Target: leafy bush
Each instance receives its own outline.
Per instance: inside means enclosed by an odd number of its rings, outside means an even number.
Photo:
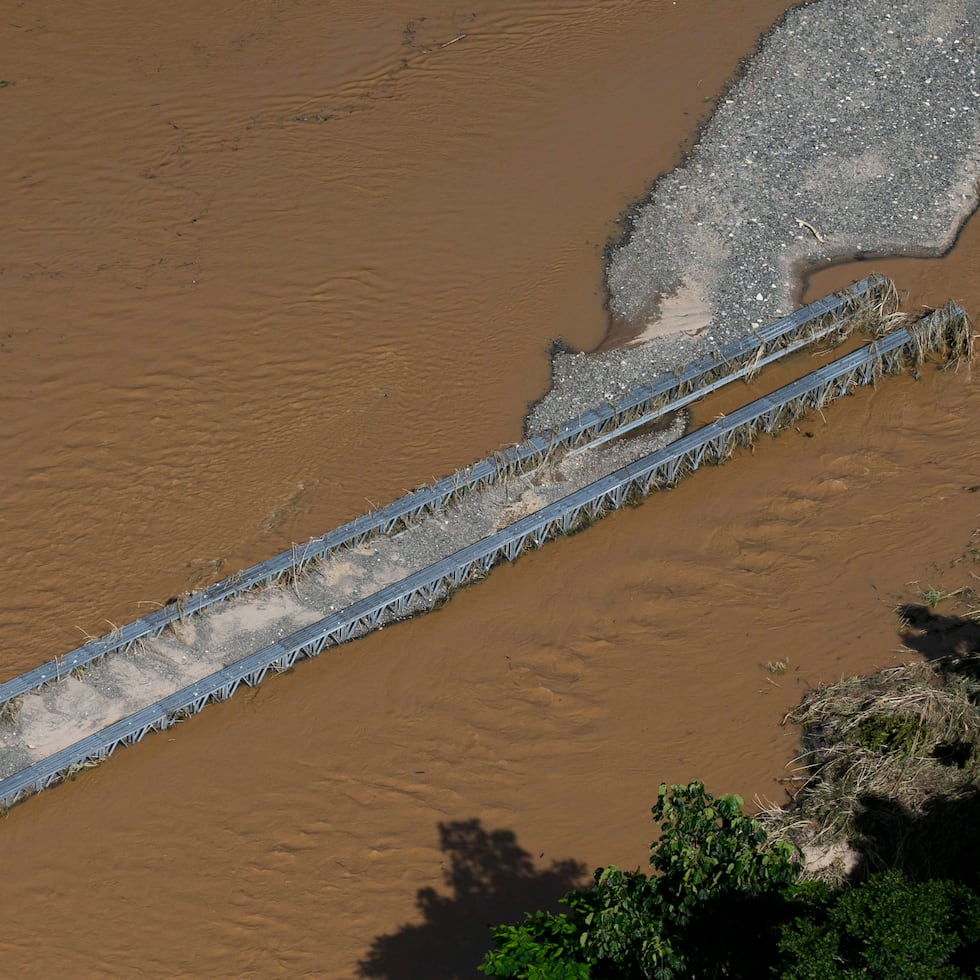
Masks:
[[[493,933],[496,949],[488,953],[480,969],[488,976],[522,978],[526,980],[590,980],[590,967],[581,957],[580,929],[567,915],[538,911],[527,916],[525,922],[519,925],[497,927]]]

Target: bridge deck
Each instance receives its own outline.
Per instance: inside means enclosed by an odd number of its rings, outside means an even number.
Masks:
[[[860,281],[845,290],[819,300],[673,373],[637,388],[618,401],[588,411],[555,430],[529,438],[525,442],[484,459],[304,544],[239,572],[203,590],[196,592],[5,682],[0,685],[0,713],[7,702],[60,679],[115,652],[125,652],[139,641],[158,636],[169,626],[226,599],[293,578],[315,562],[339,550],[356,547],[379,535],[390,535],[456,503],[468,493],[538,466],[549,454],[588,444],[650,421],[728,383],[756,372],[760,367],[813,342],[850,328],[854,322],[883,307],[889,313],[895,306],[894,286],[884,277],[875,275]]]

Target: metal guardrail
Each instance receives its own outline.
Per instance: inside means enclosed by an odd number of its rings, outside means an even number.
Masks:
[[[857,386],[866,385],[915,361],[929,343],[939,343],[940,327],[926,318],[920,328],[901,328],[724,417],[717,420],[551,504],[503,529],[333,614],[251,654],[0,781],[0,806],[6,807],[110,756],[121,745],[135,744],[151,731],[160,731],[203,709],[210,702],[228,699],[242,683],[254,687],[271,671],[281,672],[331,646],[343,643],[389,622],[430,609],[459,587],[486,574],[501,559],[512,561],[528,549],[537,548],[554,536],[565,534],[659,488],[668,487],[706,463],[723,461],[738,447],[750,445],[760,432],[773,433]],[[951,307],[932,315],[965,316],[960,309]]]
[[[850,315],[890,301],[895,289],[886,277],[874,274],[841,291],[810,304],[784,318],[722,348],[719,352],[692,362],[681,371],[636,388],[617,402],[597,407],[556,428],[478,462],[320,536],[167,605],[108,634],[0,684],[0,711],[13,699],[52,683],[113,653],[128,651],[137,640],[159,636],[167,626],[223,600],[256,588],[276,584],[301,574],[310,564],[341,549],[356,546],[379,534],[390,534],[441,511],[468,492],[542,463],[552,452],[603,441],[678,408],[737,379],[750,376],[766,364],[845,328]]]

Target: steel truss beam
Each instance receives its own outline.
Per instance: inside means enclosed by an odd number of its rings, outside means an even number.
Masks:
[[[293,580],[314,563],[342,549],[356,546],[379,534],[392,535],[416,524],[427,515],[439,513],[468,493],[506,477],[539,466],[550,454],[598,444],[688,403],[732,381],[753,375],[760,367],[819,339],[846,330],[850,319],[867,314],[868,310],[890,302],[895,289],[885,277],[873,275],[838,293],[825,297],[687,366],[681,371],[637,388],[618,401],[595,408],[561,426],[487,458],[321,536],[168,605],[0,685],[0,713],[7,702],[82,669],[115,652],[126,652],[138,641],[159,636],[169,624],[250,590]]]

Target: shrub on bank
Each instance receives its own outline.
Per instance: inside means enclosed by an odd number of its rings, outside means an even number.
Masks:
[[[520,924],[499,926],[492,932],[495,946],[479,967],[486,976],[527,980],[618,980],[624,978],[755,977],[769,975],[798,980],[819,980],[843,977],[916,978],[980,976],[980,895],[962,883],[934,880],[912,883],[898,870],[875,874],[859,885],[832,887],[825,882],[801,879],[803,867],[791,844],[770,840],[762,824],[742,813],[742,801],[732,794],[714,799],[699,781],[683,786],[661,787],[652,815],[661,825],[661,838],[650,847],[653,875],[611,867],[597,869],[592,886],[565,895],[565,912],[534,911]]]

